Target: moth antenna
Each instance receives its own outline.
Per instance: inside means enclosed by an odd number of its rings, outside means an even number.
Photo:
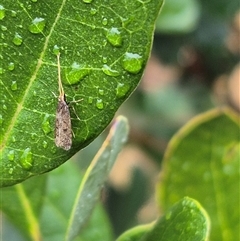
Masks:
[[[59,97],[62,98],[64,97],[64,90],[62,85],[61,76],[60,61],[60,53],[57,54],[58,69],[58,77],[59,91]]]

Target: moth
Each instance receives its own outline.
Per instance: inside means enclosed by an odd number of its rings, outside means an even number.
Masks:
[[[57,54],[58,68],[58,79],[59,93],[57,109],[56,113],[55,130],[55,142],[56,146],[61,148],[65,150],[69,150],[71,148],[72,144],[72,132],[71,119],[69,107],[68,103],[66,102],[66,98],[63,87],[61,79],[60,60],[60,53]]]

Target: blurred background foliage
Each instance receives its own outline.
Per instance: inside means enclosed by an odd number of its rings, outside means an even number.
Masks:
[[[214,0],[210,1],[204,0],[166,0],[162,11],[157,21],[152,52],[142,80],[135,92],[122,106],[116,115],[121,114],[127,117],[130,123],[130,135],[128,144],[119,156],[109,178],[108,184],[102,194],[102,199],[108,213],[116,235],[133,226],[140,223],[147,223],[157,218],[158,212],[155,202],[154,191],[161,165],[161,161],[166,147],[173,134],[189,120],[196,115],[217,106],[228,105],[240,113],[239,81],[240,71],[239,59],[240,53],[240,17],[239,0]],[[105,131],[92,143],[73,158],[84,170],[88,166],[105,138]]]

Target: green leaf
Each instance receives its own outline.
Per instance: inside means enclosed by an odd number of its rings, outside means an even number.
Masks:
[[[163,9],[162,9],[161,13],[156,22],[156,31],[162,33],[187,33],[191,32],[196,28],[199,21],[201,8],[199,1],[195,0],[184,0],[180,1],[176,0],[168,0],[164,5]]]
[[[174,203],[182,197],[187,195],[199,201],[209,214],[212,225],[211,230],[211,241],[218,241],[225,240],[232,241],[237,240],[239,235],[239,205],[240,199],[239,192],[240,188],[239,184],[240,138],[240,120],[238,115],[228,109],[217,109],[198,116],[180,130],[170,142],[164,159],[161,179],[158,188],[159,203],[165,211]]]
[[[42,210],[43,198],[45,193],[46,185],[46,176],[42,176],[40,177],[34,177],[33,179],[25,181],[23,184],[19,184],[12,187],[8,187],[1,190],[1,195],[0,208],[5,214],[9,221],[15,225],[22,233],[28,240],[39,240],[39,237],[41,237],[40,225],[38,219],[39,216]]]
[[[101,189],[116,159],[118,154],[121,150],[127,139],[128,133],[128,127],[127,120],[123,117],[119,116],[116,120],[112,127],[108,136],[100,149],[93,160],[86,173],[81,184],[70,219],[68,224],[68,228],[65,240],[71,240],[79,233],[89,216],[99,197]]]
[[[2,211],[4,212],[9,221],[15,225],[16,229],[20,230],[22,234],[25,238],[22,240],[33,240],[55,241],[64,240],[64,236],[76,195],[78,189],[83,176],[79,171],[77,167],[73,162],[69,162],[48,174],[47,184],[46,181],[46,175],[42,175],[41,177],[35,177],[28,180],[21,184],[18,184],[12,187],[8,187],[1,190],[2,199],[0,203]],[[102,206],[98,204],[94,209],[90,220],[84,220],[88,221],[80,236],[75,241],[88,241],[103,240],[110,241],[112,238],[111,228],[107,217]],[[13,226],[9,230],[3,230],[7,241],[13,232],[14,234]],[[22,239],[18,235],[14,240],[18,241]],[[8,227],[4,226],[5,229]]]
[[[83,175],[79,171],[75,163],[69,162],[50,173],[48,183],[45,200],[39,220],[41,228],[41,233],[43,241],[56,241],[63,240],[66,232],[72,210],[76,197],[77,192],[81,183],[83,179]],[[100,240],[104,237],[106,240],[110,241],[112,236],[111,230],[108,219],[102,207],[98,204],[94,209],[92,213],[90,220],[86,219],[84,220],[85,224],[85,228],[81,234],[81,235],[74,239],[76,241],[92,241],[96,240],[90,235],[94,233],[96,237]],[[90,239],[85,239],[84,237],[88,237]]]
[[[210,226],[208,217],[205,211],[197,201],[191,198],[185,197],[174,205],[167,213],[156,222],[148,225],[142,225],[129,230],[120,236],[116,241],[184,241],[193,241],[191,240],[199,241],[203,241],[207,240]]]
[[[92,1],[78,0],[34,1],[20,3],[20,1],[5,1],[0,10],[2,46],[0,75],[0,94],[2,103],[0,109],[1,133],[1,143],[0,186],[7,186],[12,185],[33,176],[52,170],[63,163],[98,136],[109,123],[117,109],[136,87],[141,77],[150,52],[155,20],[162,4],[160,0],[148,1],[104,1],[96,0]],[[68,151],[57,148],[54,143],[55,118],[57,105],[57,100],[52,93],[58,96],[58,77],[56,53],[60,52],[61,72],[64,90],[66,94],[67,102],[81,100],[83,101],[73,104],[75,111],[71,108],[72,128],[74,135],[72,148]]]

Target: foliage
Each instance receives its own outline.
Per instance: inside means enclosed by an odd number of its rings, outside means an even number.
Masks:
[[[78,151],[87,145],[101,133],[112,119],[117,109],[136,87],[141,77],[148,58],[151,47],[155,20],[163,1],[132,1],[127,4],[123,1],[97,1],[59,0],[50,2],[42,1],[35,1],[23,3],[15,1],[6,1],[0,7],[2,29],[3,47],[1,66],[0,96],[3,103],[0,110],[1,124],[1,143],[0,182],[1,186],[8,186],[22,181],[32,176],[50,171],[65,162]],[[76,101],[71,111],[74,139],[72,148],[67,152],[56,147],[54,143],[54,126],[57,101],[53,94],[57,95],[58,89],[57,59],[55,55],[60,52],[61,72],[67,102]]]
[[[120,105],[133,91],[140,79],[150,51],[154,23],[162,1],[143,1],[119,2],[90,0],[76,1],[65,0],[52,3],[34,1],[21,4],[17,2],[7,2],[0,6],[0,17],[2,25],[3,49],[0,87],[2,102],[0,117],[2,122],[1,137],[1,186],[9,186],[35,175],[21,184],[2,188],[0,206],[4,214],[1,237],[5,240],[44,240],[109,241],[118,236],[117,241],[152,241],[163,240],[230,241],[237,240],[240,228],[239,215],[239,205],[240,117],[231,108],[218,108],[197,116],[175,133],[179,126],[196,113],[209,109],[213,105],[202,88],[191,89],[192,100],[178,88],[161,90],[163,95],[159,92],[141,93],[142,103],[135,97],[136,104],[130,108],[132,114],[142,109],[140,104],[144,105],[145,116],[130,118],[131,129],[135,128],[145,120],[147,125],[146,129],[156,136],[160,134],[168,138],[175,132],[164,154],[160,175],[156,188],[159,214],[155,221],[144,225],[134,225],[135,212],[145,201],[149,180],[137,169],[133,168],[131,188],[128,190],[131,195],[129,206],[127,200],[119,199],[120,209],[116,200],[112,201],[115,210],[119,212],[120,221],[115,223],[107,214],[99,200],[100,193],[118,154],[127,140],[128,126],[125,117],[117,117],[108,136],[97,154],[94,158],[81,154],[89,152],[92,157],[98,139],[74,158],[78,163],[70,161],[61,165],[80,149],[89,144],[107,125]],[[74,136],[72,149],[68,152],[56,148],[54,144],[54,125],[56,102],[50,91],[57,93],[57,70],[56,55],[60,51],[61,70],[67,101],[83,101],[72,104],[71,112]],[[163,18],[158,20],[156,31],[185,33],[197,27],[201,11],[199,1],[184,1],[180,3],[169,0],[163,13]],[[119,223],[124,221],[126,232],[114,233]],[[88,166],[86,159],[93,160],[83,175],[84,165]],[[168,56],[172,46],[166,40]],[[161,154],[151,153],[160,162]],[[151,141],[152,148],[162,149]],[[49,174],[38,175],[53,169]],[[103,199],[109,199],[103,191]],[[223,0],[219,2],[222,9],[223,4]],[[218,66],[213,60],[212,65]],[[182,20],[181,24],[175,24]]]

